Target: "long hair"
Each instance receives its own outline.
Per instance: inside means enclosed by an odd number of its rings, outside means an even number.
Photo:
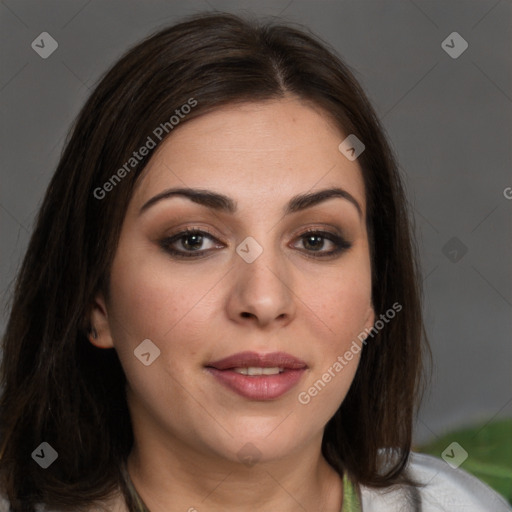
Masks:
[[[9,319],[3,342],[0,411],[0,482],[15,512],[32,511],[36,502],[64,510],[85,510],[122,488],[121,466],[132,449],[133,435],[125,394],[126,379],[115,350],[96,349],[88,340],[90,306],[98,290],[108,294],[109,273],[125,212],[135,186],[150,157],[175,127],[171,118],[181,106],[194,104],[180,124],[230,103],[276,99],[292,94],[321,108],[345,134],[355,134],[366,146],[358,161],[363,173],[367,203],[367,227],[370,246],[373,304],[377,319],[397,302],[403,308],[394,320],[372,336],[362,352],[360,363],[349,393],[325,429],[322,446],[323,457],[341,474],[346,471],[359,484],[383,488],[404,480],[404,468],[410,451],[413,419],[423,383],[423,355],[428,352],[422,318],[419,273],[406,200],[396,160],[369,100],[347,66],[328,45],[304,30],[281,24],[264,23],[227,14],[201,14],[158,32],[132,48],[104,75],[77,117],[45,196],[15,287]],[[32,460],[31,453],[44,441],[58,451],[58,459],[44,471]],[[118,171],[150,137],[159,143],[132,168]],[[382,453],[392,454],[382,464]]]

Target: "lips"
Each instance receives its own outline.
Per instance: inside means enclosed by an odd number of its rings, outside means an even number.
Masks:
[[[209,363],[205,366],[220,370],[224,370],[242,367],[246,368],[253,367],[269,368],[276,367],[287,369],[302,369],[307,367],[305,362],[286,353],[282,352],[277,352],[266,354],[260,354],[253,352],[241,352],[217,361]]]
[[[276,352],[268,354],[260,354],[253,352],[242,352],[220,360],[209,363],[205,366],[207,370],[219,383],[245,398],[256,400],[273,400],[285,394],[297,384],[307,369],[307,364],[302,360],[283,352]]]

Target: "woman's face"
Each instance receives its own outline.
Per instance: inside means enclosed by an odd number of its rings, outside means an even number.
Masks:
[[[98,346],[116,348],[128,380],[128,399],[136,437],[150,435],[153,445],[172,450],[183,449],[235,461],[248,456],[262,461],[277,459],[320,442],[324,427],[343,401],[357,369],[360,353],[353,350],[350,362],[344,356],[360,333],[373,325],[369,247],[365,225],[365,190],[358,161],[349,161],[337,148],[346,135],[339,132],[323,113],[290,96],[286,99],[224,107],[177,127],[151,159],[129,205],[112,267],[109,300],[99,295],[93,318],[99,333]],[[195,198],[165,193],[174,188],[194,189],[211,195]],[[342,189],[341,195],[315,195],[327,189]]]

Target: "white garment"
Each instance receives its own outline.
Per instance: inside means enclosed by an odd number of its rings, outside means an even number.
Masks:
[[[421,507],[416,510],[423,512],[511,512],[512,508],[501,495],[497,493],[486,484],[459,468],[453,469],[442,459],[428,455],[411,452],[408,467],[409,474],[415,481],[427,485],[418,489],[421,500]],[[394,490],[377,490],[373,488],[362,487],[362,512],[413,512],[416,508],[407,499],[402,488]]]
[[[475,477],[460,469],[453,469],[441,459],[427,455],[415,453],[411,453],[408,468],[409,473],[414,480],[427,485],[418,491],[421,498],[421,512],[512,512],[512,507],[496,492]],[[362,504],[363,512],[415,512],[414,506],[408,503],[403,488],[378,490],[362,486]],[[0,512],[9,512],[9,502],[0,495]]]

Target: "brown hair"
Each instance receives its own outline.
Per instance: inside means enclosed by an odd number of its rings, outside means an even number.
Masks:
[[[280,24],[264,24],[227,14],[202,14],[158,32],[130,50],[106,73],[80,112],[47,191],[16,284],[9,321],[3,340],[0,415],[1,482],[14,512],[31,511],[38,501],[54,508],[78,511],[107,498],[121,486],[121,466],[131,450],[133,436],[125,395],[125,376],[115,351],[95,348],[87,339],[89,308],[97,291],[108,292],[109,273],[125,212],[135,185],[154,149],[112,187],[107,197],[98,199],[94,191],[103,186],[161,124],[192,98],[197,102],[181,124],[228,103],[276,99],[290,93],[325,110],[344,134],[355,134],[367,147],[357,160],[363,171],[367,201],[367,224],[372,266],[372,299],[377,319],[396,302],[404,308],[396,318],[372,337],[362,352],[361,361],[349,393],[325,429],[321,452],[340,475],[345,471],[360,484],[381,487],[404,481],[404,468],[409,456],[413,418],[423,382],[423,351],[428,348],[423,327],[417,264],[404,192],[395,159],[372,107],[352,73],[326,44],[302,30]],[[49,468],[43,471],[31,458],[32,451],[45,440],[60,454]],[[385,466],[378,456],[391,453]]]

